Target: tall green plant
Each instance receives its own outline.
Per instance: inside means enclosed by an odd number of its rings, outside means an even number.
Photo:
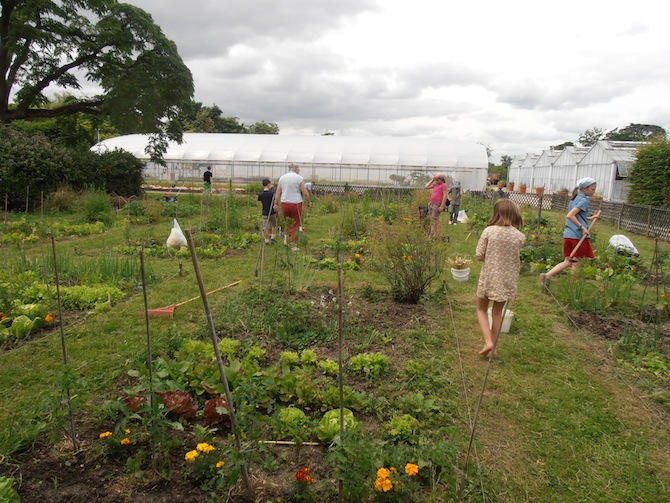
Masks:
[[[392,225],[378,219],[371,225],[367,235],[374,260],[374,266],[387,280],[391,287],[393,297],[396,301],[404,303],[418,303],[421,297],[433,281],[441,274],[444,260],[444,252],[440,242],[428,238],[423,228],[415,217],[396,220]]]

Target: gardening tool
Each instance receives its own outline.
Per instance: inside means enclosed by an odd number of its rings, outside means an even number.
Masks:
[[[200,296],[194,297],[176,304],[160,308],[150,309],[148,311],[149,316],[160,317],[168,317],[172,318],[174,316],[174,312],[176,308],[184,305],[200,298]],[[232,283],[208,292],[205,295],[209,295],[222,290],[236,285],[242,282],[242,279]]]
[[[574,248],[569,257],[569,258],[573,258],[579,248],[588,235],[589,234],[583,234],[577,244]],[[593,219],[590,224],[587,230],[590,232],[596,221],[599,220],[600,216],[600,212],[597,213],[597,218]]]

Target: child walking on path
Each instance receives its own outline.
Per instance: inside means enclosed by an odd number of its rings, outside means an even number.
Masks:
[[[596,220],[600,218],[601,211],[590,217],[588,216],[590,201],[589,196],[593,196],[596,190],[596,181],[592,178],[586,177],[577,181],[577,185],[573,190],[572,199],[569,204],[563,236],[563,243],[564,261],[556,265],[547,273],[540,274],[540,283],[544,290],[548,290],[551,278],[556,274],[570,267],[573,275],[577,272],[580,258],[595,258],[590,241],[590,233],[588,229],[588,221]]]
[[[276,191],[275,191],[271,182],[268,178],[262,180],[263,187],[263,191],[258,194],[258,199],[262,204],[262,233],[265,244],[269,244],[274,243],[275,239],[278,222],[277,212],[274,207],[274,203]]]
[[[478,260],[483,261],[477,288],[477,317],[484,338],[485,344],[479,354],[483,356],[488,355],[494,347],[496,337],[502,322],[502,310],[506,301],[511,301],[516,298],[517,286],[520,268],[520,250],[526,240],[525,235],[517,228],[523,225],[520,210],[516,204],[508,199],[500,199],[494,204],[493,215],[481,235],[476,248],[476,256]],[[492,323],[490,328],[487,311],[491,301],[493,302],[492,309]]]

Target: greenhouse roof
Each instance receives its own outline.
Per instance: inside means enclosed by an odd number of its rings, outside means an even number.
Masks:
[[[183,143],[170,142],[163,158],[169,162],[205,162],[215,164],[219,162],[261,162],[358,165],[409,166],[418,167],[488,169],[488,160],[485,147],[481,144],[457,142],[436,139],[372,136],[353,137],[349,136],[307,136],[201,133],[186,133],[183,137]],[[149,136],[134,134],[104,140],[91,149],[95,151],[122,149],[143,160],[148,160],[149,156],[145,151]]]

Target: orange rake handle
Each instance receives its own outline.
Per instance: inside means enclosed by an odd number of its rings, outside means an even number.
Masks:
[[[238,281],[232,283],[218,288],[213,290],[206,293],[206,296],[210,296],[209,295],[230,287],[234,286],[242,282],[242,280],[238,280]],[[181,302],[171,306],[169,306],[174,308],[182,306],[188,303],[198,299],[202,297],[200,295]]]
[[[568,258],[573,258],[579,248],[586,238],[588,234],[583,234],[582,236]],[[590,232],[596,221],[599,220],[599,216],[598,218],[592,220],[587,230]]]

